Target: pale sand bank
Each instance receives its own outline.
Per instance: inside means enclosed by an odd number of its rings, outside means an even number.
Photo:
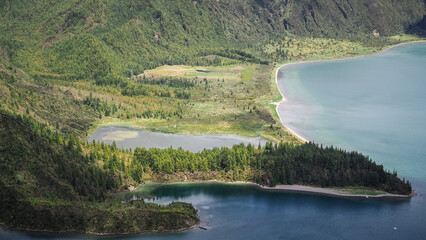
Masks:
[[[410,195],[403,195],[387,193],[377,195],[359,194],[354,194],[346,193],[344,189],[340,190],[339,189],[325,188],[315,187],[300,185],[278,185],[274,187],[270,187],[260,186],[262,189],[271,190],[278,190],[298,192],[303,192],[335,196],[341,197],[360,198],[409,198],[412,196]]]
[[[217,180],[205,180],[203,181],[194,181],[176,182],[172,182],[173,184],[200,183],[211,183],[236,184],[245,184],[254,185],[263,190],[270,191],[283,191],[294,192],[309,193],[321,195],[325,195],[338,197],[353,198],[375,199],[382,198],[410,198],[416,195],[414,191],[411,195],[403,195],[387,193],[380,194],[376,195],[362,194],[352,194],[347,192],[351,190],[350,188],[344,188],[340,189],[336,188],[325,188],[317,187],[302,185],[277,185],[273,187],[264,186],[256,183],[242,181],[228,182]],[[142,185],[135,189],[143,188],[145,184]],[[159,183],[162,184],[171,184],[169,183]],[[146,182],[149,183],[156,183],[154,182]]]

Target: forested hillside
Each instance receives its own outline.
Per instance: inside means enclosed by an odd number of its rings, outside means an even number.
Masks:
[[[280,40],[286,36],[325,37],[362,40],[368,41],[373,38],[373,29],[383,35],[404,33],[421,21],[425,12],[425,3],[421,0],[392,1],[388,0],[319,0],[305,0],[301,1],[287,0],[239,0],[227,1],[205,0],[154,1],[146,0],[137,1],[97,0],[45,1],[23,0],[15,1],[5,0],[0,3],[0,45],[8,54],[10,61],[34,76],[47,77],[58,77],[74,79],[108,79],[139,74],[146,70],[165,64],[195,64],[198,57],[212,54],[223,55],[236,58],[244,57],[255,62],[266,60],[259,49],[267,42]],[[240,51],[230,52],[232,48]]]
[[[83,151],[80,141],[72,136],[64,136],[57,132],[53,132],[43,124],[39,124],[26,116],[14,115],[0,110],[0,223],[13,228],[22,229],[57,231],[71,231],[99,233],[135,233],[144,231],[163,230],[175,230],[194,226],[198,221],[196,211],[191,204],[181,203],[176,203],[166,206],[161,206],[139,202],[125,204],[114,202],[104,202],[109,191],[120,188],[120,182],[117,175],[107,168],[103,169],[90,160],[89,155]]]

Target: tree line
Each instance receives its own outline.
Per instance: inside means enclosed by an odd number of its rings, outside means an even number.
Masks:
[[[104,149],[103,152],[108,154],[96,158],[105,162],[104,166],[112,171],[120,172],[124,177],[133,179],[136,183],[142,183],[145,175],[153,173],[172,174],[179,172],[219,172],[223,175],[231,175],[233,180],[252,181],[264,185],[273,186],[279,184],[299,184],[326,187],[355,187],[359,186],[368,187],[393,193],[410,194],[412,190],[411,182],[399,179],[396,171],[392,172],[386,171],[382,165],[376,163],[366,156],[357,152],[349,152],[338,148],[321,146],[311,142],[300,145],[286,143],[274,144],[269,142],[264,146],[258,146],[239,144],[229,148],[225,147],[208,149],[196,153],[180,149],[136,148],[125,165],[123,160],[118,160],[120,150],[114,144],[109,146],[102,143],[93,142],[88,145],[90,149]]]
[[[391,173],[385,170],[383,166],[375,163],[369,158],[357,152],[350,152],[332,147],[323,147],[311,142],[300,145],[296,145],[285,143],[276,144],[268,143],[263,147],[259,145],[257,148],[250,144],[246,146],[242,144],[235,145],[231,148],[224,147],[220,148],[208,149],[198,153],[194,153],[180,149],[169,148],[163,150],[155,149],[135,148],[132,164],[130,168],[133,176],[142,173],[134,169],[141,169],[145,172],[150,171],[170,174],[174,172],[185,171],[232,171],[235,179],[239,178],[239,174],[249,169],[249,180],[265,185],[273,186],[277,184],[300,184],[327,187],[365,186],[394,193],[409,194],[412,190],[410,182],[398,178],[396,172]]]
[[[224,174],[231,174],[234,180],[242,180],[251,181],[264,185],[273,186],[277,184],[297,184],[312,185],[324,187],[336,187],[359,186],[369,187],[393,193],[408,194],[412,191],[411,182],[399,179],[396,172],[386,171],[382,165],[376,163],[366,156],[354,151],[350,152],[337,148],[320,146],[312,142],[299,145],[284,143],[276,144],[269,142],[262,146],[258,146],[239,144],[230,148],[226,147],[207,149],[196,153],[180,149],[136,148],[133,152],[129,150],[118,149],[115,144],[109,145],[96,142],[84,143],[73,135],[66,135],[50,129],[47,125],[39,123],[26,116],[14,115],[1,110],[1,118],[2,128],[1,132],[2,142],[1,172],[6,176],[12,177],[6,180],[17,184],[22,184],[18,178],[13,177],[10,173],[28,171],[38,178],[40,182],[46,181],[59,191],[72,198],[73,193],[92,200],[104,199],[106,192],[113,189],[127,186],[135,182],[142,183],[145,175],[153,173],[172,174],[179,172],[220,172]],[[64,179],[73,189],[72,193],[65,194],[64,186],[58,183],[57,179]],[[45,169],[52,169],[49,174],[45,173]]]

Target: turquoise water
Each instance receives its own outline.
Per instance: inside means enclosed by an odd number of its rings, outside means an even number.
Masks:
[[[172,201],[184,201],[191,202],[199,209],[202,223],[208,230],[196,229],[180,233],[156,234],[146,234],[124,237],[99,237],[76,235],[65,235],[26,233],[0,229],[0,239],[268,239],[426,239],[426,200],[423,195],[426,191],[426,163],[425,126],[426,114],[423,105],[426,101],[426,44],[413,44],[395,48],[380,55],[338,62],[319,63],[294,66],[281,70],[279,84],[289,101],[279,106],[279,112],[285,123],[298,133],[311,140],[318,142],[361,151],[389,169],[397,169],[400,175],[413,182],[413,186],[421,194],[409,200],[399,200],[347,199],[335,197],[296,193],[265,191],[250,185],[208,183],[200,184],[174,184],[162,185],[154,189],[151,194],[158,198],[158,202],[167,204]],[[124,195],[124,199],[143,196],[143,192]]]
[[[279,106],[279,112],[284,124],[305,138],[317,142],[363,152],[371,157],[376,161],[384,164],[390,170],[396,169],[401,176],[405,176],[410,179],[426,181],[426,135],[425,121],[426,117],[425,105],[426,101],[426,44],[411,44],[397,47],[378,55],[369,57],[343,61],[315,63],[291,66],[280,71],[279,78],[279,86],[283,91],[287,101]]]

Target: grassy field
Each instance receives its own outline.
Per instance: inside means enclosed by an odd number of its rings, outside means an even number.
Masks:
[[[419,41],[423,41],[426,39],[415,35],[401,34],[399,35],[397,35],[389,37],[389,39],[391,39],[395,41],[402,42],[410,42]]]
[[[146,71],[137,78],[149,77],[153,79],[163,77],[178,77],[195,83],[195,87],[191,91],[191,98],[187,100],[175,100],[171,102],[163,102],[161,109],[166,110],[168,108],[181,109],[182,113],[178,116],[173,115],[164,119],[130,117],[124,116],[119,111],[115,116],[101,118],[98,122],[99,126],[115,125],[171,133],[196,134],[235,134],[252,137],[261,136],[276,141],[286,141],[297,142],[298,140],[292,136],[270,115],[271,111],[268,105],[258,102],[258,98],[268,95],[271,90],[271,86],[263,83],[269,81],[269,75],[274,65],[239,64],[235,65],[216,67],[166,66]],[[96,92],[96,96],[110,102],[114,97],[121,102],[124,112],[135,113],[143,111],[147,108],[159,107],[156,102],[144,97],[138,97],[128,98],[113,91],[109,92],[104,88],[97,88],[86,83],[74,84],[75,88],[67,86],[67,90],[81,94],[82,99],[90,92],[83,90],[93,87]]]
[[[364,195],[369,195],[374,196],[382,194],[386,194],[386,192],[384,191],[377,190],[369,188],[361,187],[355,188],[357,187],[351,187],[353,188],[343,189],[339,189],[339,191],[345,193],[349,194]]]
[[[138,76],[141,77],[145,76],[150,78],[167,77],[181,77],[187,79],[198,79],[217,80],[217,79],[224,80],[231,80],[235,81],[246,80],[250,80],[251,74],[249,73],[255,70],[253,66],[234,65],[226,66],[213,67],[203,66],[194,66],[196,67],[181,65],[166,65],[150,70],[148,70]]]

